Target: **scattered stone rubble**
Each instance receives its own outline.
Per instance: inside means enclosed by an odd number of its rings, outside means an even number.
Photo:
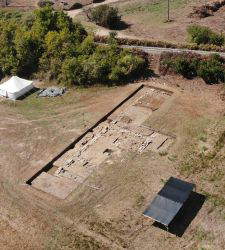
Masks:
[[[54,97],[61,96],[65,93],[67,89],[66,88],[62,88],[56,87],[52,86],[54,87],[50,87],[43,89],[42,88],[39,92],[38,90],[37,97]]]
[[[149,101],[149,98],[152,98],[152,94],[157,95],[155,90],[150,89],[130,106],[128,106],[126,110],[118,115],[109,119],[102,123],[96,128],[85,136],[82,140],[75,145],[75,148],[70,150],[54,163],[54,166],[59,167],[55,173],[56,176],[70,178],[83,182],[92,172],[97,170],[98,167],[110,157],[115,158],[120,157],[130,151],[141,153],[147,150],[158,151],[165,151],[173,141],[173,138],[155,131],[150,128],[143,125],[143,121],[147,119],[151,113],[159,108],[169,95],[163,95],[160,93],[153,101]],[[136,114],[140,113],[142,117],[138,115],[136,117],[130,114]],[[148,112],[142,112],[143,108]]]

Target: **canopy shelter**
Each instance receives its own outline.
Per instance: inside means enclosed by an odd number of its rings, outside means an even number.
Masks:
[[[192,191],[195,187],[195,185],[179,179],[172,177],[170,177],[170,178],[164,186],[159,192],[144,212],[144,215],[151,218],[167,227],[168,228],[170,223],[174,218],[182,207]]]
[[[34,88],[33,83],[33,81],[26,80],[18,77],[17,76],[13,76],[7,81],[0,85],[0,96],[2,96],[10,99],[15,100],[22,96]]]

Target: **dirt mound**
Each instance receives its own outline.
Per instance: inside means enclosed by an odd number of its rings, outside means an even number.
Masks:
[[[190,13],[189,17],[193,17],[204,18],[210,16],[212,16],[214,12],[218,11],[221,8],[225,5],[225,0],[220,0],[222,1],[214,1],[207,4],[206,4],[199,6],[193,8],[193,12],[191,13]]]

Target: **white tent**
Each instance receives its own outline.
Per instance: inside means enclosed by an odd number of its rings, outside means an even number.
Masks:
[[[13,76],[7,81],[0,85],[0,96],[3,96],[7,98],[15,100],[22,96],[34,88],[33,83],[33,81],[26,80],[18,77],[17,76]]]

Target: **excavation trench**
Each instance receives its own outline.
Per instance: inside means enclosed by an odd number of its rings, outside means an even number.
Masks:
[[[142,85],[132,93],[78,138],[26,182],[35,188],[55,196],[61,199],[65,199],[74,189],[80,185],[87,185],[86,180],[105,162],[112,161],[115,159],[121,158],[130,151],[135,152],[140,154],[148,150],[158,152],[166,151],[172,143],[174,139],[172,136],[166,135],[144,125],[144,122],[150,117],[152,113],[160,109],[163,104],[171,97],[172,92],[165,90],[149,86]],[[98,188],[93,186],[91,188]]]

